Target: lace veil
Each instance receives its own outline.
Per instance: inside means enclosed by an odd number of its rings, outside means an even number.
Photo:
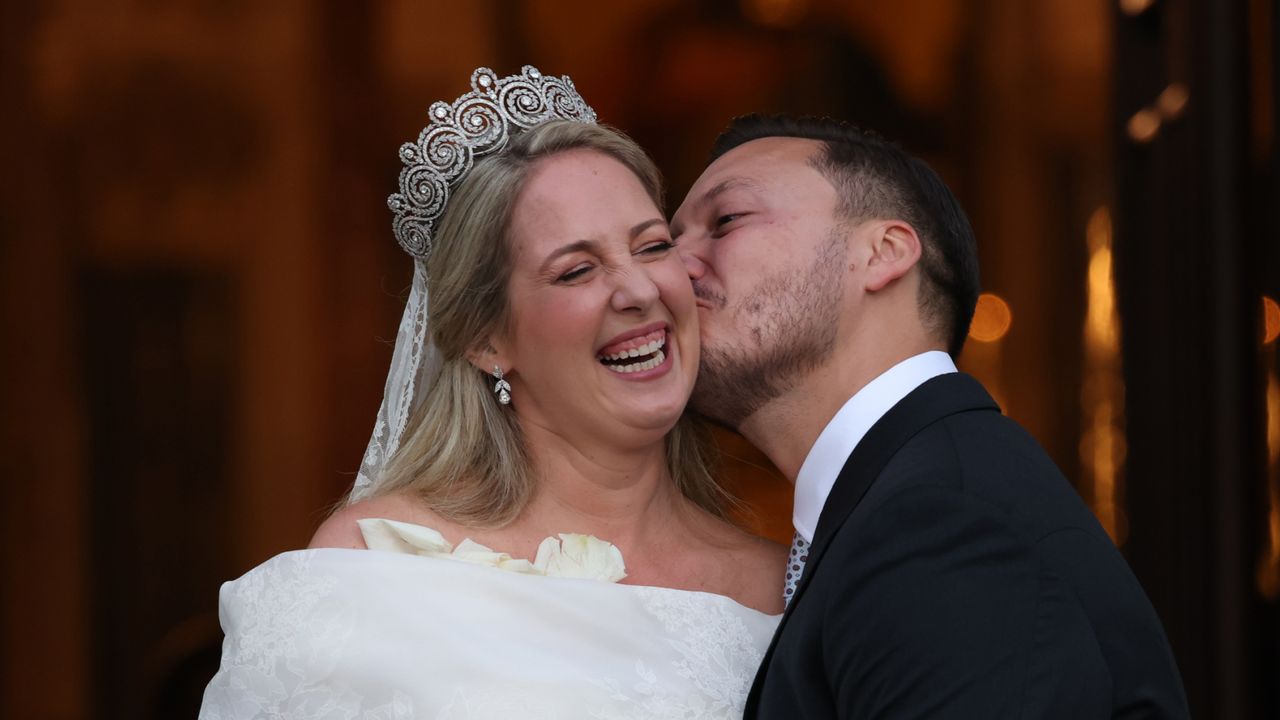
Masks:
[[[451,103],[438,101],[429,108],[430,121],[415,142],[405,143],[398,153],[405,166],[400,174],[399,191],[388,198],[388,205],[395,215],[393,226],[396,239],[414,259],[415,267],[410,295],[400,323],[384,393],[371,438],[347,502],[351,503],[372,495],[380,484],[386,464],[399,448],[407,424],[428,391],[441,363],[441,356],[431,339],[426,265],[437,221],[444,214],[450,195],[480,156],[501,151],[512,136],[549,120],[560,119],[595,124],[597,114],[585,103],[568,77],[545,76],[532,66],[524,66],[520,74],[499,78],[490,68],[478,68],[471,76],[472,90]]]
[[[425,394],[427,383],[440,366],[440,355],[428,333],[428,292],[424,259],[414,259],[415,267],[409,298],[400,322],[383,396],[372,434],[352,489],[348,496],[348,503],[357,501],[371,494],[388,460],[396,451],[409,419]]]

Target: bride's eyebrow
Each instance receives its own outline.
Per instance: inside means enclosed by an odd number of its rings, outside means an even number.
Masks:
[[[642,234],[646,230],[656,225],[665,224],[665,220],[661,217],[657,217],[639,223],[631,228],[629,232],[630,236],[633,240]]]
[[[602,251],[601,245],[595,239],[582,239],[559,247],[549,253],[540,269],[545,272],[554,261],[563,255],[583,251],[599,255]],[[634,239],[651,227],[666,223],[662,217],[656,217],[638,223],[629,230],[629,236]]]
[[[583,251],[595,254],[599,254],[600,250],[600,246],[595,240],[587,239],[583,239],[559,247],[552,251],[545,259],[539,270],[544,273],[549,271],[549,266],[556,260],[564,255]]]

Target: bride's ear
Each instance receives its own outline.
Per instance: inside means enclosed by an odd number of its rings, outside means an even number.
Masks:
[[[480,343],[466,354],[468,361],[476,368],[488,374],[494,374],[495,368],[501,368],[504,373],[509,373],[512,368],[511,358],[503,350],[503,343],[495,338],[490,338]]]

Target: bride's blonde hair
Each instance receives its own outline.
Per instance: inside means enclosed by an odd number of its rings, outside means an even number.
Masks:
[[[539,161],[557,153],[578,149],[597,151],[618,160],[633,172],[659,209],[663,208],[661,175],[644,151],[621,132],[600,125],[552,120],[513,138],[505,149],[480,160],[454,192],[439,223],[427,264],[430,332],[442,359],[438,372],[426,380],[427,393],[407,427],[405,438],[385,469],[377,494],[407,490],[419,496],[435,511],[452,520],[473,525],[501,525],[512,521],[527,503],[535,481],[516,414],[498,404],[492,394],[492,378],[472,365],[467,355],[484,347],[487,338],[508,328],[510,318],[507,288],[512,263],[508,235],[513,207],[531,169]],[[707,427],[685,413],[665,439],[669,475],[683,495],[706,510],[724,517],[732,500],[711,474],[712,451]]]

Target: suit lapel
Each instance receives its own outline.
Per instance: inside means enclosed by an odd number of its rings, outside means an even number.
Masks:
[[[754,716],[766,672],[780,635],[808,586],[832,540],[893,456],[913,437],[925,428],[950,415],[975,410],[999,410],[998,406],[977,380],[964,373],[949,373],[927,380],[893,407],[871,427],[855,448],[843,467],[823,507],[800,581],[766,652],[748,697],[746,707],[747,718]]]

